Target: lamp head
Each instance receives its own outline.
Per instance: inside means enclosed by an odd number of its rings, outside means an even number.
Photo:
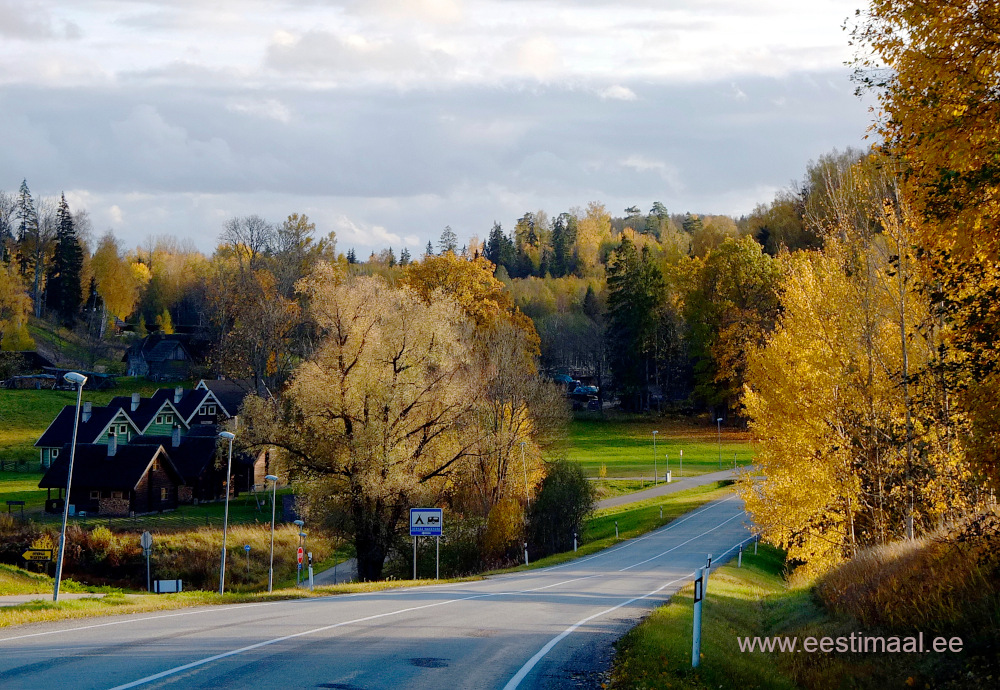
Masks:
[[[82,386],[87,382],[87,377],[77,372],[69,372],[63,376],[66,381],[76,385]]]
[[[300,537],[304,538],[308,535],[304,532],[302,532],[300,531],[298,535]]]
[[[232,433],[227,431],[219,432],[218,437],[230,441],[232,441],[236,436]]]
[[[717,422],[721,424],[722,418],[717,418]]]
[[[274,475],[266,475],[264,480],[269,481],[276,482],[278,481],[278,477]]]
[[[304,526],[304,521],[300,519],[298,520],[294,520],[293,523],[294,524],[300,527],[300,528]]]

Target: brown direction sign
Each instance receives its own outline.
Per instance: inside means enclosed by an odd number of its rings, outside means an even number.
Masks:
[[[34,562],[46,562],[52,560],[52,549],[28,549],[21,556],[27,561]]]

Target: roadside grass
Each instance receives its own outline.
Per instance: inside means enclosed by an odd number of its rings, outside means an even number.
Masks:
[[[593,481],[593,485],[597,492],[598,500],[620,496],[635,492],[649,487],[649,483],[641,480],[628,480],[598,479]]]
[[[198,591],[181,592],[174,594],[139,594],[120,592],[112,592],[84,598],[54,602],[42,599],[14,606],[0,607],[0,628],[23,624],[162,611],[201,606],[244,604],[265,604],[271,602],[346,594],[366,593],[398,588],[469,581],[481,578],[475,577],[452,580],[385,581],[369,583],[356,583],[316,587],[313,592],[292,586],[276,590],[272,593],[244,593],[228,592],[220,597],[216,592]],[[52,593],[50,583],[48,593]]]
[[[788,589],[782,577],[784,558],[781,551],[762,544],[756,557],[749,551],[743,554],[743,568],[737,568],[734,561],[711,573],[703,606],[701,664],[698,669],[691,668],[692,642],[693,586],[689,585],[673,596],[670,603],[654,611],[646,620],[623,637],[618,644],[612,675],[612,688],[658,688],[703,689],[725,687],[768,690],[799,687],[774,658],[777,654],[740,652],[737,637],[772,636],[807,621],[821,620],[824,616],[807,589]]]
[[[604,416],[578,414],[570,423],[566,458],[580,463],[588,477],[600,477],[602,465],[606,467],[607,478],[639,478],[648,485],[652,480],[654,465],[652,430],[657,430],[656,447],[656,470],[662,480],[668,469],[676,476],[693,476],[720,470],[720,444],[722,469],[733,467],[734,453],[738,467],[752,463],[754,454],[747,432],[723,427],[720,442],[715,426],[685,419],[655,418],[642,416],[608,414]],[[683,472],[680,467],[681,450],[683,453]]]

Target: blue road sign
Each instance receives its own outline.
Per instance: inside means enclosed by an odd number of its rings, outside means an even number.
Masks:
[[[251,547],[248,543],[247,545],[244,545],[244,549],[247,553],[248,552],[251,550]]]
[[[410,510],[410,536],[442,536],[443,532],[443,509],[437,508],[415,508]]]

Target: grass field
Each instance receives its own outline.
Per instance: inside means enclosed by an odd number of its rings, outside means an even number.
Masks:
[[[721,461],[722,468],[732,468],[735,454],[736,465],[742,466],[751,463],[754,455],[747,432],[723,427],[721,431],[721,444],[716,426],[692,420],[658,419],[632,415],[608,415],[603,418],[596,415],[578,415],[570,424],[567,458],[581,463],[587,477],[598,477],[604,464],[608,478],[642,478],[652,481],[654,463],[652,431],[656,430],[656,468],[661,480],[668,469],[676,476],[692,476],[719,470]],[[683,472],[680,463],[683,450]]]

